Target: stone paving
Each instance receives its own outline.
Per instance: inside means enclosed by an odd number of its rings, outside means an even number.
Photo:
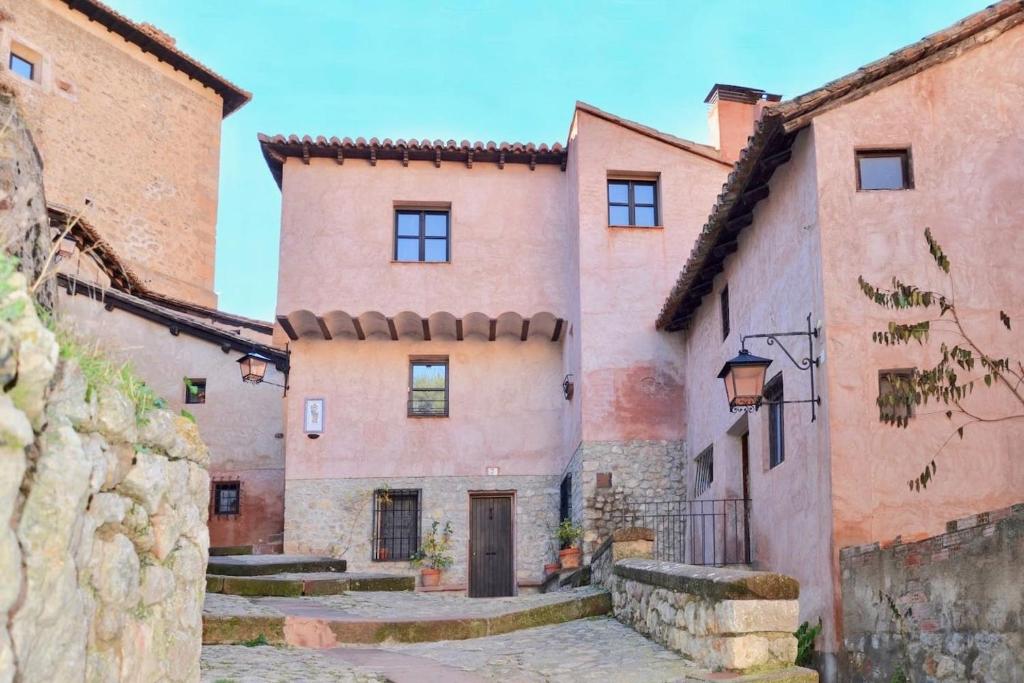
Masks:
[[[203,682],[300,681],[311,683],[375,683],[381,681],[467,683],[496,680],[521,682],[632,681],[640,683],[655,683],[686,680],[695,671],[686,660],[647,639],[611,618],[601,617],[524,630],[504,635],[457,641],[364,648],[336,648],[325,650],[308,650],[270,647],[206,646],[203,652]]]
[[[385,621],[390,620],[465,618],[490,617],[574,600],[600,593],[601,589],[588,587],[569,591],[501,598],[468,598],[464,596],[439,593],[401,592],[352,592],[340,595],[287,598],[254,598],[221,594],[207,594],[203,613],[209,616],[283,616],[295,607],[322,609],[325,615],[339,617],[362,617]]]

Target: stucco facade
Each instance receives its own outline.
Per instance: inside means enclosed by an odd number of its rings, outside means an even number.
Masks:
[[[1019,421],[972,425],[943,447],[962,419],[947,420],[944,405],[920,405],[906,430],[879,422],[879,372],[901,368],[928,368],[937,363],[939,343],[957,343],[948,324],[937,323],[927,344],[890,347],[874,343],[871,334],[895,319],[907,322],[933,316],[883,310],[864,297],[857,276],[884,287],[894,278],[953,295],[973,341],[993,357],[1020,357],[1020,335],[1001,326],[1000,310],[1016,322],[1023,314],[1024,289],[1015,260],[1022,249],[1021,166],[1007,161],[1024,153],[1019,115],[1024,89],[1024,32],[1008,3],[994,9],[1010,17],[994,29],[975,35],[970,22],[933,37],[933,45],[949,47],[928,63],[893,72],[886,83],[800,119],[801,98],[777,111],[793,141],[746,227],[683,330],[686,422],[691,455],[714,445],[714,481],[702,498],[742,495],[741,435],[748,433],[752,555],[756,566],[792,575],[801,581],[801,620],[824,623],[825,679],[834,680],[841,637],[840,548],[900,537],[906,539],[942,533],[948,519],[1019,503],[1024,471],[1017,455],[1024,428]],[[769,458],[767,407],[748,415],[730,413],[717,370],[740,349],[740,335],[805,329],[807,315],[822,326],[815,353],[822,365],[814,371],[821,403],[814,423],[808,404],[784,405],[784,460],[772,468]],[[913,186],[903,190],[859,190],[855,155],[861,149],[909,149]],[[811,398],[808,372],[796,370],[780,351],[755,338],[746,345],[752,353],[774,359],[767,378],[783,373],[786,400]],[[967,400],[971,411],[984,416],[1006,414],[1006,398],[999,387],[977,391]],[[951,278],[936,269],[923,238],[929,227],[952,261]],[[907,485],[934,457],[939,469],[926,489],[912,493]],[[720,293],[728,285],[731,332],[723,339]],[[782,340],[798,359],[806,355],[806,341],[796,337]],[[691,458],[687,484],[693,487],[696,473]],[[670,313],[685,297],[675,297],[665,309]]]
[[[595,478],[610,470],[622,485],[635,477],[651,483],[640,497],[678,499],[685,429],[681,421],[682,382],[678,339],[657,333],[650,324],[659,303],[651,295],[668,287],[700,228],[698,220],[721,185],[728,168],[715,149],[668,136],[579,103],[572,121],[566,150],[535,163],[524,146],[508,146],[508,158],[487,147],[443,146],[435,160],[400,158],[391,143],[263,137],[264,153],[283,189],[278,319],[291,341],[291,389],[287,406],[285,551],[343,553],[353,566],[407,572],[406,562],[369,562],[373,534],[368,517],[355,545],[338,540],[343,519],[353,517],[336,501],[362,495],[370,506],[375,488],[419,489],[422,533],[437,514],[455,524],[456,564],[444,580],[457,586],[465,583],[470,494],[493,489],[512,493],[515,503],[514,573],[520,587],[537,583],[555,556],[561,480],[571,474],[574,517],[586,525],[588,550],[607,525]],[[450,260],[439,264],[395,261],[396,212],[412,208],[449,212]],[[449,384],[447,417],[408,417],[409,361],[422,357],[447,359]],[[609,179],[642,179],[657,185],[658,218],[656,227],[610,226],[607,198]],[[325,399],[324,433],[313,440],[304,433],[304,403],[307,398]],[[565,380],[574,386],[570,400],[562,394]]]
[[[204,305],[215,305],[214,274],[221,120],[226,111],[240,104],[226,105],[224,95],[171,65],[173,59],[214,85],[232,90],[244,101],[249,95],[226,82],[175,49],[173,39],[150,26],[136,24],[106,8],[93,8],[94,19],[58,0],[7,0],[0,9],[0,84],[15,93],[44,162],[47,201],[78,213],[88,205],[94,223],[151,290]],[[7,67],[12,53],[33,63],[33,78],[17,74]]]

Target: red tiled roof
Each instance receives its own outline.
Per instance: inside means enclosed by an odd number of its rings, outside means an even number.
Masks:
[[[62,0],[66,5],[121,36],[127,41],[154,55],[157,59],[166,63],[218,93],[223,101],[223,116],[227,116],[248,102],[252,96],[249,92],[232,83],[189,55],[177,49],[169,36],[151,25],[138,23],[121,14],[98,0]]]
[[[669,134],[630,120],[618,116],[581,101],[577,101],[575,107],[576,111],[582,111],[645,136],[698,155],[727,166],[731,167],[731,164],[721,159],[718,149]]]
[[[800,130],[809,125],[814,117],[905,79],[926,69],[958,56],[969,49],[991,41],[1011,28],[1024,22],[1024,0],[1003,0],[967,17],[954,25],[926,37],[819,88],[767,109],[723,187],[680,275],[668,296],[656,322],[657,328],[671,331],[685,328],[706,294],[711,290],[713,278],[722,270],[725,257],[735,250],[738,233],[752,223],[752,212],[757,203],[768,195],[767,184],[776,167],[788,161],[791,146]]]
[[[500,167],[506,163],[537,164],[558,164],[564,169],[567,151],[560,143],[548,144],[469,141],[414,139],[343,138],[318,136],[270,135],[259,133],[258,138],[265,160],[280,188],[283,160],[288,157],[301,158],[307,164],[310,157],[331,158],[341,163],[350,158],[368,159],[374,165],[378,159],[400,160],[407,164],[409,160],[427,160],[439,165],[441,161],[456,161],[471,164],[475,161],[498,163]]]

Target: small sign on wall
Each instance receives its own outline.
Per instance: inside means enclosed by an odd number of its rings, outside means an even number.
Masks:
[[[304,406],[304,432],[312,438],[316,438],[323,433],[324,417],[324,398],[306,398]]]

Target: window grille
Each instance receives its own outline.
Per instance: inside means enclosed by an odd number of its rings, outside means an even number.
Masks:
[[[694,497],[702,495],[709,488],[713,481],[713,445],[709,446],[695,458],[695,472]]]
[[[420,546],[421,508],[420,503],[420,490],[410,489],[379,489],[374,491],[372,561],[395,561],[408,560]]]
[[[240,482],[214,482],[214,513],[217,515],[236,515],[240,514]]]

